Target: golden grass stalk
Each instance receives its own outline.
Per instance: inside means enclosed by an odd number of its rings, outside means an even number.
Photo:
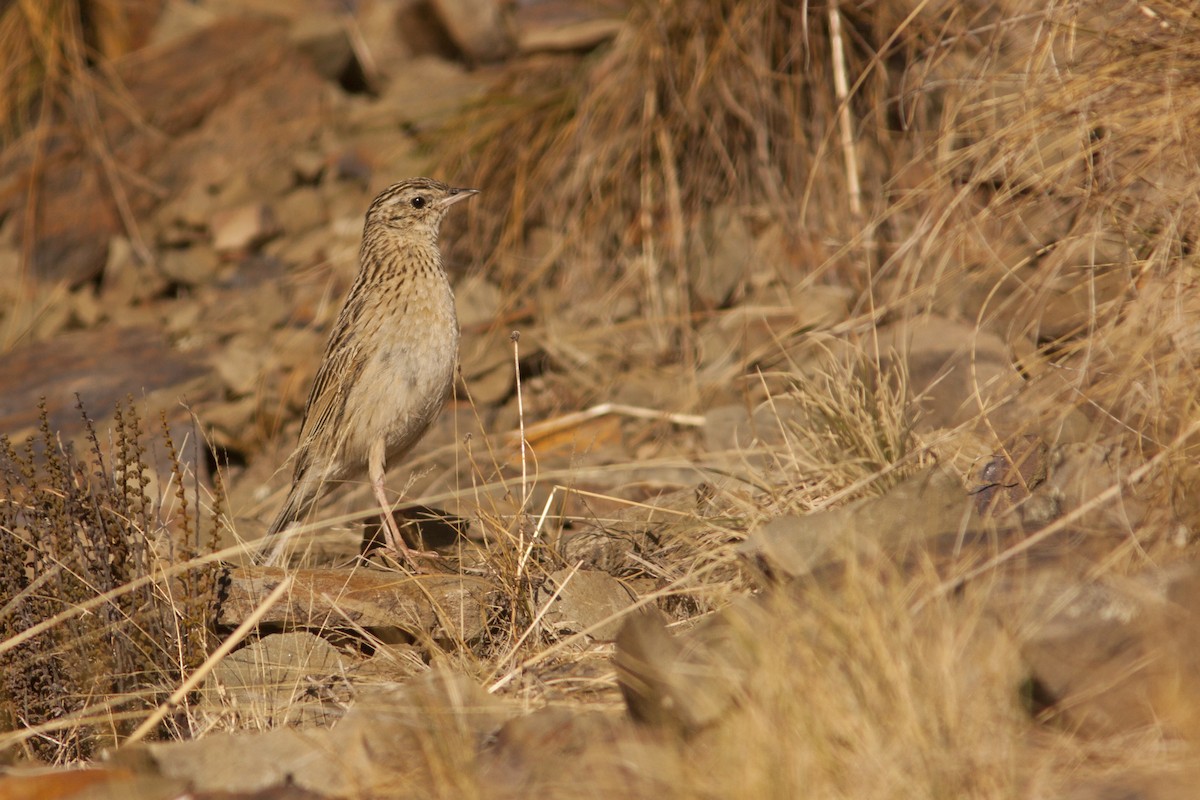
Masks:
[[[109,0],[17,0],[5,4],[0,12],[0,52],[5,56],[0,73],[0,144],[14,138],[44,116],[50,107],[68,102],[73,83],[83,78],[90,66],[102,60],[108,60],[127,52],[132,43],[130,24],[132,4]]]

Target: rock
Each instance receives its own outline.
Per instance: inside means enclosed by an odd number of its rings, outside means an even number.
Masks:
[[[1024,504],[1038,487],[1045,483],[1049,471],[1048,447],[1038,436],[1027,434],[1010,441],[1002,452],[995,454],[982,465],[979,471],[979,484],[973,491],[977,509],[981,515],[1001,516]],[[1047,522],[1058,514],[1047,517],[1037,513],[1034,518],[1026,520],[1030,528]]]
[[[296,84],[305,70],[290,67],[300,56],[287,49],[284,26],[277,21],[239,17],[225,20],[164,45],[146,48],[118,60],[115,65],[122,93],[98,93],[100,138],[113,146],[108,155],[117,174],[145,175],[146,180],[122,182],[123,202],[136,219],[149,213],[167,196],[186,184],[182,172],[195,162],[188,153],[174,152],[178,138],[200,126],[218,106],[234,106],[243,89],[266,80]],[[19,229],[25,228],[25,215],[32,210],[38,222],[33,227],[31,274],[48,281],[64,280],[73,285],[95,278],[105,264],[109,239],[125,231],[105,170],[91,161],[92,148],[81,139],[76,126],[63,125],[0,153],[0,219],[14,215]],[[243,121],[251,117],[260,129],[263,119],[282,119],[279,127],[296,126],[296,115],[274,117],[272,106],[259,101],[255,115],[236,108]],[[38,175],[36,209],[27,202],[26,191],[34,174]],[[278,151],[286,137],[278,135],[264,138]],[[223,131],[210,131],[205,140],[212,144],[221,141]],[[239,148],[254,139],[233,138]]]
[[[576,51],[589,50],[614,37],[622,26],[625,9],[622,4],[600,4],[586,0],[561,0],[553,2],[519,3],[515,9],[513,23],[516,30],[518,49],[525,54],[544,51]]]
[[[550,706],[514,718],[503,725],[479,755],[478,766],[482,780],[495,798],[554,797],[556,787],[561,787],[564,768],[569,769],[572,781],[576,786],[603,787],[610,796],[638,797],[638,793],[631,784],[627,790],[617,790],[613,766],[620,745],[635,734],[628,722],[605,712],[581,712],[562,707]],[[655,756],[655,742],[638,741],[638,750],[651,762]],[[623,766],[628,768],[628,760],[622,760]]]
[[[211,188],[207,179],[192,180],[178,195],[161,205],[155,215],[158,232],[155,240],[161,245],[175,247],[190,244],[201,239],[211,217],[216,207],[217,199]]]
[[[1025,617],[1032,630],[1020,647],[1032,673],[1034,711],[1089,739],[1132,734],[1161,724],[1177,734],[1194,734],[1200,721],[1200,663],[1196,658],[1200,641],[1200,618],[1195,603],[1200,600],[1200,572],[1194,564],[1181,564],[1166,570],[1148,570],[1125,581],[1087,579],[1062,570],[1046,571],[1020,580],[1004,594],[1009,599],[996,609],[1006,619]]]
[[[309,148],[302,148],[291,155],[291,165],[295,176],[299,185],[314,185],[319,182],[328,165],[328,161],[322,152]]]
[[[713,485],[705,483],[693,488],[665,493],[645,502],[630,506],[622,504],[619,509],[602,515],[604,521],[598,521],[595,526],[579,525],[576,530],[564,533],[560,546],[565,561],[572,564],[581,563],[587,568],[614,574],[625,574],[643,559],[650,557],[661,548],[670,548],[681,540],[695,542],[700,531],[712,528],[708,518],[715,510],[709,502]]]
[[[262,433],[254,423],[261,413],[259,397],[248,395],[235,400],[219,402],[198,410],[200,418],[205,427],[206,437],[214,446],[240,453],[252,452],[261,444]]]
[[[287,574],[292,575],[295,582],[287,598],[269,610],[260,623],[321,628],[336,620],[369,630],[373,628],[397,629],[418,637],[461,642],[478,638],[485,631],[492,612],[495,587],[480,578],[450,575],[426,575],[410,576],[363,570],[300,569],[286,571],[274,568],[245,568],[232,571],[227,598],[219,610],[218,625],[236,625],[250,615]]]
[[[288,787],[288,798],[344,797],[347,774],[344,745],[336,733],[327,729],[301,729],[282,727],[257,733],[233,732],[210,732],[202,738],[177,742],[141,744],[120,748],[112,758],[115,765],[155,772],[167,780],[185,783],[189,791],[204,797],[222,793],[261,793],[263,797],[273,787]]]
[[[327,220],[324,202],[319,191],[312,186],[301,186],[290,192],[279,202],[277,218],[281,228],[288,238],[294,237],[322,226]]]
[[[515,380],[511,338],[511,332],[497,327],[489,329],[472,336],[465,336],[460,349],[460,369],[470,397],[478,404],[484,407],[494,406],[512,394]]]
[[[20,279],[22,258],[18,249],[14,247],[0,246],[0,279],[5,287],[13,287],[17,285]]]
[[[460,66],[442,59],[429,56],[422,56],[407,62],[404,69],[395,74],[376,101],[365,105],[351,114],[349,121],[352,128],[359,130],[383,130],[395,135],[396,129],[431,130],[445,123],[470,100],[481,95],[487,86],[484,76],[467,72]]]
[[[301,268],[307,268],[327,260],[329,255],[329,245],[332,238],[328,226],[321,226],[299,234],[282,236],[267,244],[262,251],[265,255],[276,258],[282,263]]]
[[[12,350],[0,362],[0,430],[17,441],[33,433],[38,425],[38,399],[45,396],[51,429],[67,433],[83,430],[74,394],[79,393],[89,413],[104,420],[118,402],[122,402],[129,396],[139,397],[162,391],[182,393],[192,380],[208,374],[200,353],[186,354],[174,351],[160,333],[151,329],[105,327],[97,330],[65,334],[47,342],[39,342]],[[177,395],[170,400],[170,406],[177,407]]]
[[[497,0],[431,0],[432,5],[453,41],[469,60],[476,62],[489,62],[501,60],[515,50],[515,41],[503,12],[502,4]]]
[[[82,287],[70,293],[68,300],[73,326],[78,328],[89,329],[94,327],[106,317],[105,307],[101,305],[92,287]]]
[[[402,2],[395,0],[361,0],[355,4],[354,13],[358,33],[362,38],[362,48],[368,54],[376,75],[391,75],[402,69],[407,62],[415,56],[433,54],[449,58],[455,55],[453,46],[428,3]],[[363,64],[368,72],[371,68]]]
[[[1044,491],[1054,499],[1062,509],[1070,510],[1091,504],[1090,509],[1077,523],[1082,527],[1106,531],[1115,529],[1128,534],[1139,530],[1147,516],[1153,510],[1139,494],[1139,486],[1129,486],[1110,502],[1101,504],[1092,504],[1094,498],[1124,480],[1125,467],[1121,463],[1124,455],[1118,448],[1094,443],[1067,444],[1055,449],[1050,455],[1051,467]]]
[[[618,683],[630,715],[639,722],[658,728],[668,728],[683,732],[693,732],[713,724],[731,708],[737,688],[726,680],[733,677],[718,666],[725,654],[695,644],[685,646],[667,631],[665,618],[657,611],[651,610],[631,616],[623,625],[616,639],[617,651],[614,658]]]
[[[154,265],[143,263],[135,254],[129,240],[123,236],[117,236],[110,240],[107,262],[104,269],[101,286],[101,299],[109,309],[118,309],[146,301],[161,294],[167,285],[164,275]]]
[[[612,641],[623,624],[623,611],[631,606],[637,598],[621,582],[606,573],[597,571],[563,569],[549,575],[539,594],[539,603],[545,603],[557,592],[557,597],[544,615],[544,622],[561,635],[585,632],[592,639],[598,641]]]
[[[793,577],[805,576],[851,556],[884,552],[892,559],[903,561],[913,548],[932,545],[940,538],[965,539],[986,534],[991,528],[980,517],[958,479],[938,467],[914,475],[891,489],[884,496],[867,498],[842,507],[800,515],[789,515],[776,518],[752,531],[737,548],[738,553],[772,574],[781,573]]]
[[[153,30],[151,44],[160,46],[191,34],[212,24],[217,18],[217,14],[211,9],[187,0],[163,0],[161,15]]]
[[[214,250],[223,255],[244,253],[257,247],[276,235],[280,230],[272,208],[264,203],[251,203],[240,207],[217,212],[209,222]]]
[[[705,448],[711,453],[735,451],[752,463],[764,463],[772,457],[767,452],[755,453],[786,446],[786,433],[790,425],[801,424],[805,421],[803,409],[796,401],[786,397],[776,397],[748,412],[744,404],[716,406],[706,411],[703,431]]]
[[[455,287],[455,298],[458,318],[461,326],[465,329],[477,327],[485,328],[496,322],[499,317],[503,298],[500,289],[481,273],[475,273],[459,281]]]
[[[561,543],[564,559],[572,563],[579,563],[591,569],[613,574],[629,568],[630,556],[635,551],[635,543],[628,537],[597,528],[565,534]]]
[[[306,632],[289,632],[269,635],[226,656],[216,667],[202,688],[208,713],[220,714],[232,710],[244,719],[274,727],[329,724],[341,718],[343,709],[351,696],[346,676],[351,667],[350,659],[323,638]]]
[[[241,398],[255,394],[270,363],[270,353],[262,345],[260,337],[252,333],[248,332],[235,336],[212,360],[213,367],[225,385],[228,395],[234,398]]]
[[[1095,232],[1090,236],[1086,233],[1056,241],[1055,255],[1068,263],[1072,270],[1083,267],[1088,270],[1089,280],[1081,281],[1072,276],[1059,281],[1060,286],[1050,285],[1049,289],[1059,289],[1048,296],[1043,308],[1037,309],[1034,316],[1038,321],[1037,341],[1049,341],[1081,338],[1087,335],[1090,326],[1110,314],[1113,307],[1124,300],[1135,282],[1125,264],[1128,259],[1127,244],[1123,236],[1114,237],[1120,242],[1117,252],[1106,254],[1097,252],[1097,239],[1113,238],[1112,232]],[[1064,248],[1077,248],[1075,258],[1060,250]],[[1100,264],[1121,266],[1099,268]]]
[[[351,775],[361,776],[365,781],[356,788],[363,796],[378,797],[394,794],[398,777],[407,786],[444,786],[448,756],[461,766],[454,768],[468,771],[482,742],[493,739],[501,725],[517,713],[517,709],[484,690],[477,682],[462,674],[435,668],[402,685],[386,684],[360,692],[357,701],[334,731],[337,759]],[[372,775],[377,785],[369,783]]]
[[[818,329],[830,327],[844,321],[849,315],[856,297],[848,287],[831,285],[807,285],[801,281],[788,286],[788,295],[790,303],[796,314],[795,320],[803,326]]]
[[[909,394],[919,399],[918,429],[923,430],[950,428],[975,418],[985,409],[1001,436],[1027,432],[1028,419],[1018,413],[1010,401],[1024,381],[1014,367],[1010,349],[1000,337],[976,327],[932,316],[917,323],[894,324],[880,329],[878,352],[880,360],[885,363],[894,358],[902,358],[907,371]]]
[[[718,206],[705,216],[704,233],[690,238],[694,252],[689,257],[692,294],[706,308],[716,308],[725,305],[745,279],[748,269],[754,262],[754,240],[741,214],[729,206]]]
[[[291,39],[300,51],[308,57],[317,73],[330,82],[339,83],[350,69],[357,66],[354,50],[346,32],[346,24],[342,17],[333,13],[310,12],[298,15],[291,28]]]
[[[472,760],[480,742],[490,738],[514,712],[467,678],[435,670],[403,686],[385,685],[362,691],[345,716],[334,729],[282,727],[263,732],[208,732],[203,738],[178,742],[141,744],[120,748],[111,759],[116,768],[156,773],[166,780],[183,782],[196,796],[214,796],[220,793],[294,798],[363,796],[380,797],[395,794],[398,780],[407,786],[444,786],[447,753],[462,760],[463,768]]]
[[[172,282],[192,287],[206,284],[214,280],[219,264],[217,254],[205,245],[180,249],[171,249],[163,251],[158,261],[158,267],[162,276]]]

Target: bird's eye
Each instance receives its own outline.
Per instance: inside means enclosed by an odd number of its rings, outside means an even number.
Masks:
[[[413,208],[418,209],[425,207],[426,201],[423,196],[416,196],[411,200],[411,204]]]

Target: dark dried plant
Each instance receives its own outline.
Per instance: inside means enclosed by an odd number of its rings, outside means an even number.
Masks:
[[[209,653],[219,573],[215,564],[179,571],[166,568],[215,550],[222,514],[219,486],[209,518],[188,497],[189,470],[182,462],[164,417],[160,434],[168,456],[173,497],[151,498],[146,434],[131,401],[117,408],[108,452],[102,447],[94,423],[79,406],[90,448],[82,455],[60,440],[50,428],[44,403],[41,407],[41,433],[20,447],[0,438],[0,703],[0,713],[18,733],[9,739],[30,756],[53,762],[78,761],[128,732],[141,712],[158,704]],[[53,622],[31,637],[28,632],[48,621]]]

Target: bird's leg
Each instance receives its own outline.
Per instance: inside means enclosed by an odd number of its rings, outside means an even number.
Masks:
[[[368,475],[373,487],[374,494],[380,506],[385,540],[391,550],[402,557],[414,568],[418,566],[416,560],[416,555],[433,556],[437,555],[432,553],[419,553],[408,546],[403,539],[384,490],[385,456],[385,441],[380,439],[372,444],[368,454]]]

